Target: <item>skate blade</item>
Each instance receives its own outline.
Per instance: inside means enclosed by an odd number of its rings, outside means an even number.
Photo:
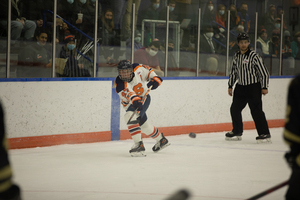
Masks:
[[[146,155],[144,151],[140,151],[142,152],[134,152],[130,153],[132,157],[146,157]]]
[[[270,138],[265,138],[267,139],[258,139],[257,142],[259,144],[264,144],[262,143],[266,144],[270,143],[271,145],[272,142]]]
[[[156,151],[153,151],[156,153],[164,149],[170,145],[170,143],[168,143],[161,148]]]
[[[225,137],[225,140],[230,141],[241,141],[242,139],[242,137],[240,136],[236,136],[232,137]]]

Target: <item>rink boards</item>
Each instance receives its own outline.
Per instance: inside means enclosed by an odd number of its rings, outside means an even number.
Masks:
[[[41,78],[39,79],[0,79],[0,98],[5,110],[6,130],[10,143],[10,148],[23,148],[74,143],[82,143],[104,141],[129,139],[130,136],[123,118],[125,112],[113,87],[114,78]],[[151,90],[151,104],[147,112],[148,119],[166,135],[173,135],[186,134],[190,132],[216,132],[232,130],[231,119],[229,111],[232,99],[227,92],[228,77],[181,77],[179,78],[164,78],[163,84],[156,90]],[[263,108],[270,127],[282,127],[284,123],[287,88],[292,77],[284,77],[271,77],[269,87],[269,94],[263,97]],[[243,110],[244,129],[255,129],[248,107]]]

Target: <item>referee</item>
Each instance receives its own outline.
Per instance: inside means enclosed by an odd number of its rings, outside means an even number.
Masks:
[[[243,133],[243,125],[241,112],[245,107],[248,103],[251,113],[253,119],[258,133],[258,137],[256,137],[257,142],[263,142],[265,141],[270,142],[271,137],[265,115],[262,109],[262,94],[268,94],[269,73],[263,63],[260,57],[253,51],[248,48],[250,43],[248,33],[239,33],[237,40],[239,48],[239,51],[236,52],[233,58],[232,70],[229,76],[228,89],[228,93],[231,97],[233,94],[233,101],[230,110],[232,120],[233,130],[230,132],[226,133],[226,140],[240,140]],[[237,83],[233,93],[232,88],[237,80]]]

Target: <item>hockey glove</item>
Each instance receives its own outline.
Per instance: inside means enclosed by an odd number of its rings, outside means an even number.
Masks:
[[[154,77],[148,82],[147,87],[149,88],[152,84],[152,89],[150,90],[153,90],[157,88],[159,86],[160,86],[163,80],[159,77],[157,76]]]
[[[142,101],[140,97],[137,97],[139,98],[135,98],[137,99],[133,101],[132,104],[136,110],[140,111],[143,110],[143,106]]]
[[[292,153],[288,152],[285,154],[285,158],[287,162],[290,167],[290,168],[295,169],[300,169],[300,167],[298,164],[297,166],[296,160],[296,156],[291,154]]]
[[[19,186],[18,186],[14,184],[10,187],[10,188],[0,193],[0,199],[7,200],[21,200],[21,192]]]

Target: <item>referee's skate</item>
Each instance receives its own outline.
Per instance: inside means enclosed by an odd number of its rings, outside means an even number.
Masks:
[[[226,135],[225,140],[235,141],[239,141],[242,140],[242,134],[238,134],[234,133],[231,131],[229,133],[228,131],[225,135],[225,137]]]
[[[272,143],[271,139],[271,135],[269,134],[263,134],[256,137],[257,144],[258,143]]]

